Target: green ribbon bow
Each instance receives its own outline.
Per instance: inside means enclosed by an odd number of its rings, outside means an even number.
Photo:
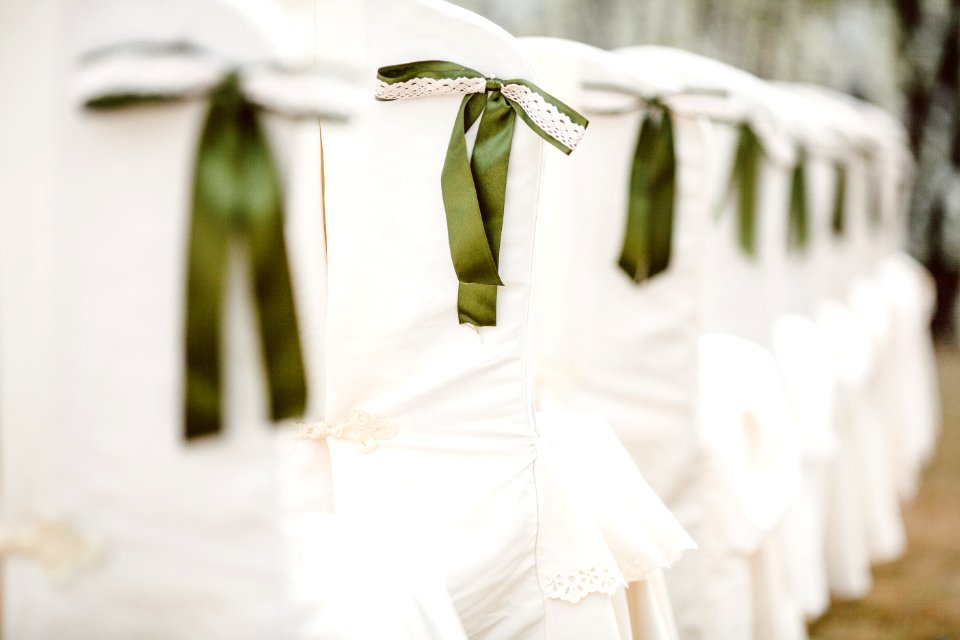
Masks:
[[[835,236],[843,235],[846,227],[846,194],[847,168],[845,163],[837,159],[834,163],[835,180],[833,204],[831,219],[831,227],[832,231]]]
[[[189,246],[185,338],[185,437],[189,439],[219,433],[221,426],[222,365],[221,361],[222,319],[229,245],[234,238],[245,243],[251,265],[261,342],[269,385],[271,417],[275,420],[302,416],[305,409],[307,388],[283,230],[283,192],[275,162],[259,119],[258,108],[243,95],[237,71],[228,72],[208,94],[208,105],[195,162]],[[105,110],[139,104],[171,101],[175,96],[116,93],[97,96],[85,103],[88,108]]]
[[[671,256],[676,188],[676,164],[673,117],[671,112],[660,100],[645,100],[651,108],[643,118],[633,160],[631,171],[626,229],[618,265],[634,282],[641,282],[657,275],[668,268]]]
[[[738,142],[727,193],[729,198],[735,190],[738,196],[737,236],[741,247],[747,255],[756,256],[757,201],[760,165],[765,152],[761,141],[748,122],[740,123]]]
[[[478,326],[496,326],[497,286],[504,286],[497,270],[502,231],[508,167],[516,115],[548,142],[568,155],[576,145],[588,123],[583,116],[528,81],[489,78],[472,69],[447,61],[421,61],[384,67],[378,70],[377,99],[386,100],[433,95],[463,94],[448,147],[441,176],[441,185],[452,261],[459,281],[458,314],[460,323]],[[472,156],[468,152],[465,133],[480,119]]]
[[[806,187],[806,172],[807,154],[805,148],[799,147],[797,155],[797,159],[791,174],[790,199],[788,222],[788,232],[787,243],[789,250],[800,251],[807,247],[809,240],[809,223]]]

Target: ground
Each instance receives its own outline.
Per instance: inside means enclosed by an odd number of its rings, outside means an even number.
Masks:
[[[858,601],[834,602],[827,614],[810,627],[811,640],[960,640],[960,351],[950,347],[939,350],[939,368],[944,410],[943,428],[937,454],[925,473],[919,493],[913,502],[903,508],[909,542],[906,554],[898,561],[874,568],[875,585],[868,597]]]

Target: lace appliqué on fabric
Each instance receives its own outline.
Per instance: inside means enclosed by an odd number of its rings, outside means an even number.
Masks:
[[[336,424],[321,421],[314,423],[300,425],[299,434],[301,438],[320,440],[331,438],[350,441],[361,451],[365,453],[372,453],[378,446],[378,441],[393,438],[397,432],[396,428],[391,422],[375,417],[366,411],[358,410],[352,410],[347,421]]]
[[[90,568],[101,561],[102,549],[61,522],[40,519],[31,524],[17,527],[0,527],[0,557],[22,557],[37,563],[54,583],[66,582],[82,569]]]
[[[507,98],[519,104],[523,110],[538,127],[569,149],[574,149],[578,146],[586,131],[585,127],[578,125],[541,96],[527,87],[519,84],[504,84],[500,92]]]
[[[586,570],[580,570],[541,577],[541,585],[545,597],[551,599],[559,599],[573,604],[577,603],[587,596],[594,593],[602,593],[611,597],[621,587],[626,587],[626,581],[622,573],[618,569],[593,567]]]

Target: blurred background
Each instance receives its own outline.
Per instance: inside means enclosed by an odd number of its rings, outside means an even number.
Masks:
[[[908,250],[928,267],[937,279],[939,306],[934,325],[938,338],[953,341],[957,334],[956,292],[960,261],[960,57],[960,0],[455,0],[458,4],[489,18],[515,35],[545,35],[569,38],[607,49],[644,43],[671,46],[716,58],[767,79],[823,84],[880,105],[900,117],[909,130],[918,169],[907,234]]]

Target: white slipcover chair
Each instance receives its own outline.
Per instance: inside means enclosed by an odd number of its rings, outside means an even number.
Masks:
[[[466,637],[439,574],[431,571],[399,540],[384,540],[378,533],[333,512],[331,465],[326,442],[304,437],[300,433],[285,431],[280,438],[280,469],[283,519],[292,554],[291,560],[293,597],[299,605],[299,634],[309,638],[397,638],[446,640]],[[317,311],[299,322],[305,339],[309,341],[316,380],[305,423],[319,419],[324,415],[326,272],[326,208],[343,208],[338,195],[352,192],[350,185],[365,177],[354,160],[363,147],[350,137],[362,128],[369,96],[355,85],[339,89],[340,100],[349,99],[349,119],[330,119],[299,133],[308,152],[298,156],[297,174],[308,177],[291,196],[299,198],[295,206],[309,214],[296,217],[287,224],[290,235],[295,237],[302,269],[324,277],[315,277],[299,290],[299,301]],[[300,38],[318,66],[339,77],[356,78],[362,73],[365,54],[366,3],[359,0],[346,3],[327,0],[285,0],[282,4]],[[321,141],[320,128],[338,132],[331,140],[342,143],[330,154],[326,137]]]
[[[630,636],[631,623],[621,603],[626,579],[661,568],[690,540],[645,484],[600,417],[594,414],[534,415],[529,374],[527,315],[534,225],[537,213],[542,140],[518,119],[510,157],[499,268],[505,286],[499,288],[497,326],[478,328],[457,323],[457,280],[451,261],[440,187],[441,169],[462,94],[373,103],[353,133],[330,127],[323,134],[330,167],[338,155],[362,178],[327,184],[328,298],[326,333],[326,441],[331,461],[334,512],[390,540],[402,540],[411,555],[441,572],[469,638],[618,638]],[[537,79],[513,38],[477,15],[439,1],[368,2],[366,74],[373,79],[378,67],[422,60],[447,60],[502,78]],[[366,451],[340,435],[370,428]],[[362,146],[343,153],[349,144]]]
[[[886,385],[880,393],[889,436],[888,448],[896,487],[901,500],[909,500],[915,495],[919,481],[919,474],[934,450],[939,424],[939,402],[932,340],[929,326],[935,304],[935,292],[931,277],[921,265],[903,250],[906,216],[909,211],[909,196],[913,175],[913,163],[904,126],[890,114],[868,103],[856,103],[874,137],[879,156],[876,160],[880,192],[875,201],[879,208],[879,228],[873,233],[874,257],[872,273],[887,302],[890,323],[883,374]]]
[[[930,322],[935,309],[936,294],[933,279],[920,263],[903,251],[896,251],[884,258],[880,267],[880,276],[893,306],[891,354],[887,363],[895,372],[897,396],[888,400],[896,400],[896,405],[888,405],[890,413],[889,419],[896,422],[898,439],[892,443],[891,452],[899,458],[893,462],[900,499],[910,500],[916,495],[921,470],[930,460],[935,449],[940,421],[940,404],[935,355],[930,328]]]
[[[269,39],[246,15],[221,4],[151,6],[147,3],[86,2],[64,7],[65,43],[58,55],[59,87],[54,124],[61,140],[50,242],[57,259],[50,264],[55,310],[53,329],[57,368],[51,391],[56,399],[49,422],[36,427],[49,433],[48,467],[55,470],[31,507],[51,523],[47,537],[21,528],[26,522],[8,524],[27,550],[8,561],[5,628],[10,637],[258,637],[293,633],[293,612],[284,596],[284,547],[275,516],[273,435],[264,419],[252,338],[232,353],[227,408],[231,428],[223,439],[185,446],[180,419],[183,236],[200,104],[180,104],[109,116],[86,114],[66,88],[73,80],[78,55],[88,50],[120,41],[191,39],[245,60],[271,50]],[[97,565],[67,577],[65,584],[52,584],[30,560],[61,549],[63,569],[71,568],[70,541],[76,535],[73,552],[98,557]],[[247,337],[246,325],[229,327],[231,336]]]
[[[833,415],[837,375],[827,337],[815,321],[817,307],[821,297],[819,271],[822,261],[828,261],[835,191],[840,185],[835,163],[847,161],[849,143],[843,130],[822,104],[798,87],[784,84],[775,86],[773,96],[778,112],[789,121],[797,141],[805,150],[805,191],[808,239],[806,245],[788,252],[784,268],[784,309],[773,328],[773,347],[783,379],[803,461],[803,482],[800,495],[786,516],[781,535],[788,578],[808,620],[819,617],[829,605],[829,585],[826,560],[827,510],[831,490],[829,479],[837,453],[837,438]]]
[[[56,50],[58,88],[51,121],[61,149],[52,186],[49,276],[53,315],[44,337],[52,340],[57,366],[45,389],[56,401],[29,426],[47,439],[43,455],[18,454],[8,473],[22,479],[34,465],[47,471],[15,486],[19,494],[4,504],[5,598],[4,636],[14,638],[329,638],[358,628],[354,620],[337,635],[312,631],[306,623],[318,608],[341,605],[346,597],[296,585],[280,516],[275,432],[268,422],[244,266],[232,259],[224,324],[224,430],[217,438],[184,443],[182,421],[184,270],[191,184],[203,100],[139,107],[106,115],[84,112],[79,103],[104,91],[176,92],[224,72],[218,61],[302,64],[312,58],[300,45],[295,31],[270,4],[256,3],[91,1],[63,6],[64,46]],[[310,225],[301,218],[317,215],[306,192],[319,190],[319,176],[299,172],[317,152],[309,133],[317,124],[294,124],[279,118],[269,121],[270,142],[287,185],[287,231],[295,289],[307,291],[297,306],[303,328],[322,326],[322,301],[309,292],[323,277],[307,259],[313,238],[289,232]],[[431,584],[412,589],[340,536],[340,555],[356,559],[349,576],[359,568],[393,586],[388,621],[455,621],[448,599]],[[330,92],[317,106],[313,82],[291,86],[268,73],[246,87],[262,99],[295,110],[303,105],[338,114],[342,95]],[[204,47],[210,57],[138,56],[136,49],[86,66],[77,63],[81,54],[106,45],[185,43]],[[316,388],[317,363],[309,357],[316,340],[303,331],[308,376]],[[370,590],[346,585],[370,601]]]
[[[730,448],[723,464],[746,485],[755,484],[765,497],[741,495],[741,512],[754,517],[740,521],[739,536],[727,538],[724,562],[715,561],[715,583],[724,582],[742,594],[735,605],[722,610],[728,631],[723,637],[804,637],[800,606],[784,572],[784,561],[775,529],[798,494],[800,473],[797,440],[784,406],[768,409],[765,420],[746,419],[752,405],[783,401],[783,389],[768,400],[750,399],[750,386],[740,380],[763,380],[764,375],[773,375],[778,386],[780,381],[770,354],[772,324],[784,305],[782,286],[786,247],[786,215],[790,174],[796,151],[789,128],[771,108],[770,88],[753,76],[718,62],[678,50],[656,47],[633,47],[619,51],[636,67],[647,65],[672,74],[690,86],[721,91],[725,96],[690,101],[708,118],[715,143],[709,148],[712,170],[706,187],[707,219],[719,212],[717,222],[712,226],[701,262],[701,329],[705,334],[700,346],[701,430],[708,433],[720,428],[710,422],[721,419],[706,409],[709,397],[738,397],[743,403],[742,438],[726,438]],[[746,256],[736,241],[736,207],[727,197],[731,165],[737,144],[735,123],[747,120],[761,138],[765,153],[758,182],[756,256]],[[737,467],[734,449],[740,442],[758,463],[752,467]],[[712,637],[718,632],[709,626],[702,632]],[[753,386],[767,388],[762,381]]]
[[[534,268],[534,370],[538,406],[543,410],[601,410],[646,478],[683,523],[696,524],[702,516],[700,477],[691,471],[701,455],[695,427],[696,344],[699,333],[694,295],[683,295],[697,288],[689,281],[699,273],[690,263],[700,253],[695,243],[704,235],[695,229],[705,221],[699,214],[683,217],[685,244],[670,271],[648,287],[636,286],[616,265],[626,217],[628,181],[642,113],[634,96],[590,88],[590,83],[600,83],[641,95],[674,94],[682,87],[651,72],[631,74],[620,56],[581,43],[555,38],[523,38],[520,42],[532,60],[544,88],[591,116],[589,135],[571,158],[546,155]],[[680,120],[684,182],[696,182],[705,165],[683,162],[696,156],[697,137],[705,126],[694,119]],[[654,585],[640,583],[628,591],[632,607],[639,608],[635,598]],[[690,198],[683,203],[696,214],[706,209]]]
[[[544,193],[549,207],[542,222],[536,270],[537,368],[540,402],[543,407],[599,407],[606,413],[642,471],[697,540],[702,550],[683,559],[667,575],[681,637],[743,637],[752,625],[749,601],[749,565],[732,548],[731,535],[743,542],[746,528],[749,548],[756,549],[753,522],[746,524],[730,483],[716,482],[746,439],[737,437],[743,425],[718,422],[718,426],[739,432],[703,445],[703,427],[698,425],[701,354],[699,340],[703,327],[702,255],[712,211],[709,192],[696,189],[710,177],[712,130],[694,108],[697,96],[677,96],[678,211],[671,268],[642,286],[635,286],[616,266],[626,214],[627,182],[640,119],[638,114],[594,115],[590,138],[568,165],[547,159]],[[655,65],[618,64],[596,49],[557,40],[535,39],[526,42],[544,68],[544,81],[567,87],[576,106],[595,104],[596,92],[583,90],[584,80],[619,84],[640,93],[673,93],[690,85],[682,75],[673,81]]]
[[[795,87],[797,91],[807,94],[833,124],[833,129],[843,132],[846,151],[842,159],[846,167],[845,218],[843,233],[819,232],[829,250],[820,261],[821,271],[815,278],[822,295],[816,317],[830,344],[838,383],[835,398],[835,419],[838,447],[830,483],[826,551],[830,589],[836,596],[848,598],[863,596],[871,586],[870,563],[895,558],[903,548],[904,538],[888,449],[888,429],[878,408],[883,399],[878,393],[883,368],[878,366],[884,352],[890,318],[882,291],[876,286],[872,273],[873,238],[877,230],[871,231],[869,205],[872,195],[871,163],[867,155],[875,145],[870,129],[849,98],[810,87]]]
[[[26,3],[4,3],[0,8],[4,37],[0,39],[0,73],[10,90],[5,95],[4,117],[0,123],[0,136],[5,141],[0,150],[0,187],[7,196],[0,214],[0,314],[0,388],[0,527],[28,522],[37,515],[36,504],[43,494],[47,468],[45,452],[48,447],[44,432],[39,427],[47,422],[52,407],[50,388],[53,353],[49,323],[52,316],[49,264],[51,247],[44,240],[49,234],[57,138],[53,122],[58,98],[57,47],[60,3],[49,0]],[[8,602],[8,591],[0,577],[0,636]],[[6,574],[6,562],[0,556],[0,569]]]

